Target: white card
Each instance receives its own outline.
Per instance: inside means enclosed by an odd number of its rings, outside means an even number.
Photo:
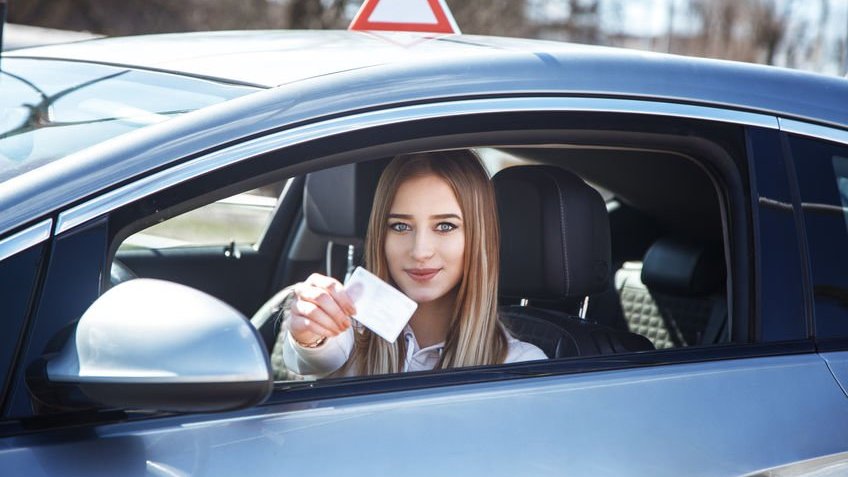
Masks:
[[[345,290],[355,305],[357,313],[353,318],[387,341],[394,342],[409,320],[417,307],[417,303],[398,290],[361,267],[357,267],[345,283]]]

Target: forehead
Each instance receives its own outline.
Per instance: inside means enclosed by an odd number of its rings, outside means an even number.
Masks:
[[[451,213],[461,215],[461,208],[451,187],[445,179],[434,174],[425,174],[411,177],[405,180],[399,185],[392,202],[390,213],[396,214],[429,215]]]

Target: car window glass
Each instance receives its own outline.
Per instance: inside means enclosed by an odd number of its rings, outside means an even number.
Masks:
[[[846,227],[848,227],[848,157],[845,157],[834,155],[832,159],[832,163],[838,191],[839,195],[840,203],[843,209],[843,218],[845,219]]]
[[[816,336],[826,338],[848,336],[848,275],[845,270],[848,265],[848,201],[846,194],[848,179],[848,147],[813,139],[792,137],[790,143],[797,173],[806,230],[812,272],[815,310]]]
[[[0,76],[0,87],[4,92],[0,100],[0,181],[124,133],[169,119],[177,115],[205,107],[255,91],[251,88],[168,74],[76,62],[5,58]]]
[[[159,249],[182,247],[236,244],[254,245],[258,243],[267,225],[282,190],[282,184],[275,184],[225,198],[164,221],[130,236],[120,246],[121,250],[144,248],[149,249]]]
[[[7,382],[7,378],[16,350],[33,297],[44,250],[44,245],[37,245],[0,261],[0,281],[3,285],[0,289],[0,301],[3,305],[3,312],[0,321],[0,397],[4,390],[2,385]]]

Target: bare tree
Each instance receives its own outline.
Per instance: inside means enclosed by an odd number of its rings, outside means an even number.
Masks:
[[[602,0],[559,0],[555,2],[547,1],[549,9],[552,3],[561,5],[560,10],[566,13],[560,18],[555,18],[551,20],[537,20],[534,24],[529,26],[535,37],[549,38],[588,44],[604,44],[606,40],[601,28],[601,22]]]
[[[146,0],[142,2],[128,2],[117,0],[27,0],[12,2],[9,6],[9,22],[73,30],[84,30],[107,35],[121,35],[163,32],[256,28],[277,28],[285,26],[285,12],[281,5],[262,0]]]
[[[669,23],[665,31],[654,36],[647,36],[628,27],[624,12],[629,0],[446,0],[464,33],[555,39],[593,44],[607,44],[654,49],[675,53],[810,68],[829,63],[844,71],[848,64],[848,42],[843,35],[826,35],[823,27],[833,12],[832,0],[798,2],[794,0],[667,0]],[[204,30],[272,28],[309,29],[346,28],[352,16],[363,0],[147,0],[141,1],[111,0],[9,0],[8,17],[10,22],[112,35]],[[677,28],[671,21],[686,18],[685,27]],[[809,12],[816,7],[820,18],[811,18]]]
[[[350,0],[333,0],[329,1],[315,0],[290,0],[287,9],[287,16],[288,18],[287,27],[294,29],[339,29],[344,28],[349,24],[350,20],[345,14],[348,8],[351,3],[357,3]]]
[[[525,37],[530,34],[526,11],[526,0],[486,0],[485,2],[464,0],[447,0],[448,5],[452,12],[456,21],[463,33],[472,34]]]
[[[679,53],[770,64],[776,63],[787,33],[792,16],[794,0],[777,1],[773,0],[692,0],[689,5],[694,17],[700,22],[700,31]],[[791,46],[785,49],[790,57],[795,56]],[[796,28],[805,29],[801,21],[796,19]]]

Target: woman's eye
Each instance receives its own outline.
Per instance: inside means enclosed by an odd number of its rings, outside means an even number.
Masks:
[[[400,222],[396,222],[398,223],[393,223],[389,224],[389,227],[393,230],[397,232],[405,232],[410,230],[411,228],[408,224]]]
[[[457,226],[451,223],[445,222],[443,222],[436,225],[436,231],[441,232],[449,232],[456,229],[458,227]]]

